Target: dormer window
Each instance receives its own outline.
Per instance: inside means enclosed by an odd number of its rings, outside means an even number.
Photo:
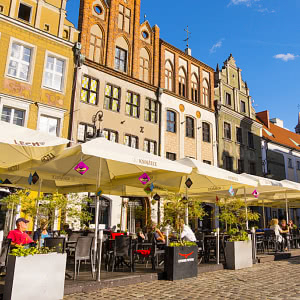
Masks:
[[[18,18],[24,21],[29,22],[30,22],[31,16],[32,7],[24,4],[22,3],[20,3],[19,8],[18,14]]]

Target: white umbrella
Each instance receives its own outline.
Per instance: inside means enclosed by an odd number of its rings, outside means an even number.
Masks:
[[[65,148],[69,141],[66,139],[57,137],[38,131],[0,121],[0,168],[20,169],[20,165],[24,163],[36,161],[47,161],[54,158]]]

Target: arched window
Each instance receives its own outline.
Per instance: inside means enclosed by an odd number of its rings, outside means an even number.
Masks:
[[[209,85],[206,79],[203,82],[203,105],[208,107],[210,106],[209,95]]]
[[[194,119],[190,117],[186,117],[186,137],[194,138],[195,136],[195,130]]]
[[[116,41],[115,58],[115,69],[122,72],[127,72],[128,70],[128,56],[129,48],[128,44],[124,38],[123,37],[119,37]]]
[[[210,143],[211,142],[210,129],[210,124],[209,124],[205,122],[203,122],[202,125],[203,141],[206,142]]]
[[[193,102],[199,103],[199,94],[198,83],[198,79],[196,75],[197,74],[192,74],[191,81],[191,98]]]
[[[170,61],[166,61],[165,66],[165,89],[170,90],[168,91],[173,91],[173,69],[172,65]]]
[[[98,25],[94,25],[91,27],[90,36],[90,40],[89,59],[92,60],[98,63],[102,63],[102,49],[103,35],[102,31]]]
[[[180,68],[179,71],[179,95],[185,97],[186,97],[186,74],[184,68]]]
[[[142,48],[140,52],[140,66],[139,79],[145,82],[149,83],[150,73],[150,63],[149,65],[150,58],[148,53],[146,49],[144,48]]]

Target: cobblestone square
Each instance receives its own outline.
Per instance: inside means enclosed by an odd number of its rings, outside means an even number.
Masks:
[[[196,278],[188,279],[174,282],[164,281],[156,281],[121,287],[105,289],[99,291],[86,294],[79,294],[66,296],[63,300],[81,300],[85,299],[89,300],[102,299],[141,299],[145,300],[156,299],[209,299],[213,300],[222,299],[250,299],[273,300],[291,300],[300,299],[300,257],[295,257],[288,260],[274,261],[255,265],[251,268],[235,271],[229,270],[225,270],[201,274]]]

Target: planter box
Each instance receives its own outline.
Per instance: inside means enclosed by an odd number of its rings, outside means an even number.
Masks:
[[[196,277],[198,273],[198,246],[191,246],[189,247],[165,247],[165,251],[164,270],[168,280],[176,280],[193,277]]]
[[[252,241],[250,240],[248,241],[226,242],[225,252],[226,260],[226,265],[228,269],[236,270],[239,269],[245,268],[252,267],[253,263],[252,252]]]
[[[64,293],[65,272],[67,254],[51,253],[49,254],[41,254],[24,257],[9,256],[8,259],[7,271],[5,280],[4,293],[4,300],[52,300],[58,300],[63,299]]]

